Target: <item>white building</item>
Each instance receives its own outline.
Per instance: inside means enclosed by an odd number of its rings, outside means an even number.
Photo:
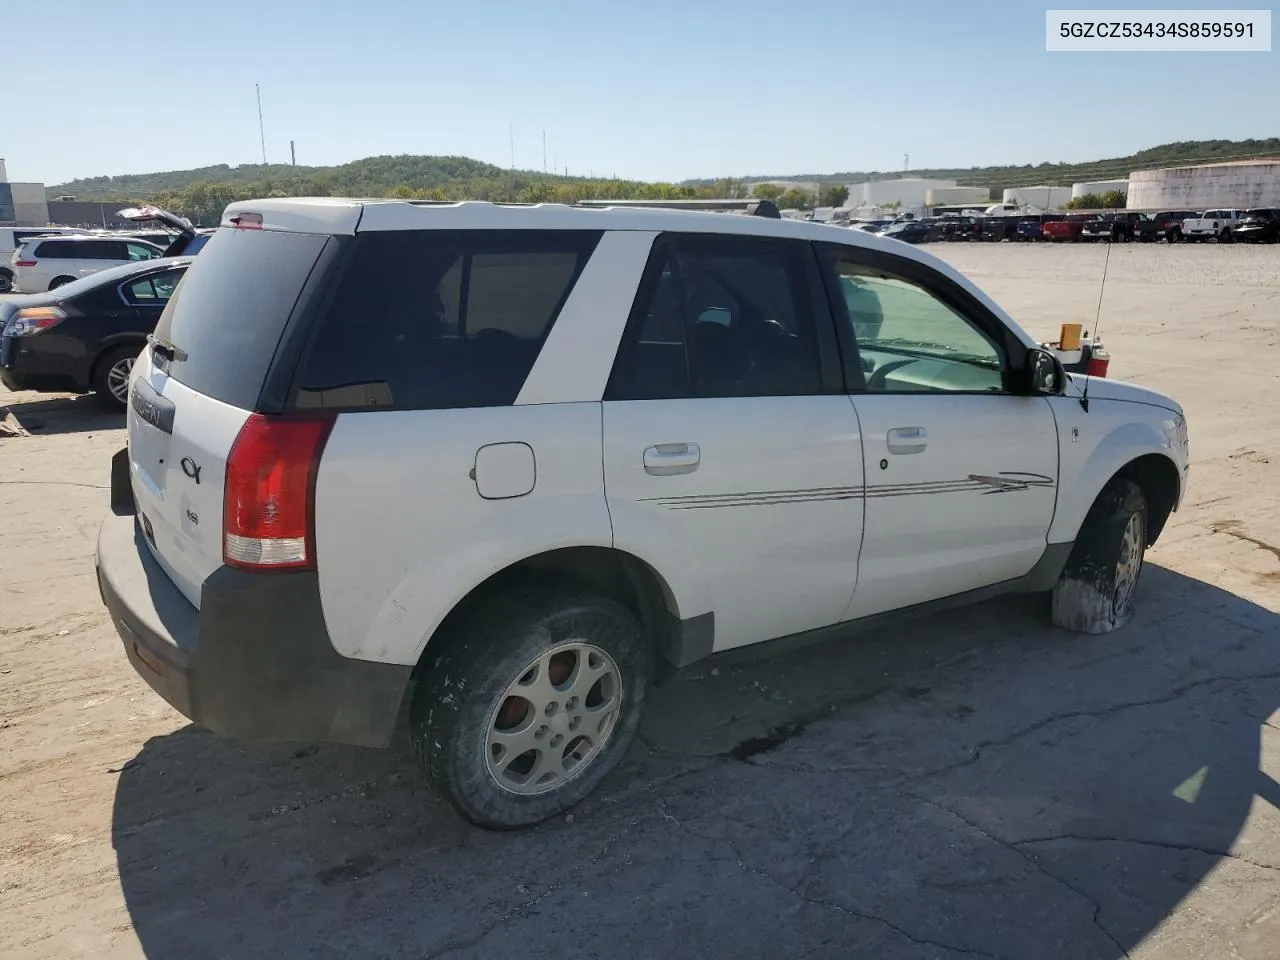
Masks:
[[[1003,202],[1031,212],[1038,211],[1057,211],[1072,199],[1072,188],[1060,186],[1029,186],[1031,187],[1008,188],[1003,191]]]
[[[1188,167],[1136,171],[1130,174],[1131,189],[1127,196],[1127,206],[1132,209],[1160,210],[1165,209],[1203,210],[1213,207],[1280,207],[1280,159],[1243,161]]]
[[[1099,181],[1076,183],[1071,187],[1071,198],[1075,199],[1090,194],[1099,195],[1116,191],[1127,195],[1129,190],[1129,179],[1125,178]]]
[[[4,160],[0,157],[0,225],[37,227],[49,225],[49,216],[44,183],[8,183]]]
[[[954,186],[932,187],[926,192],[925,205],[929,207],[962,204],[978,204],[985,205],[991,201],[991,191],[988,187],[965,186]]]

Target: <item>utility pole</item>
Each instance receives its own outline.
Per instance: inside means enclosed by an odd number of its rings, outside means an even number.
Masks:
[[[262,111],[260,89],[260,85],[255,82],[255,88],[257,99],[257,103],[260,133],[260,138],[262,154],[262,162],[265,167],[267,160],[265,145],[265,135],[264,131]]]
[[[904,153],[904,165],[903,169],[905,173],[909,168],[909,153]]]
[[[290,142],[291,166],[296,166],[296,156],[295,143],[292,139]]]

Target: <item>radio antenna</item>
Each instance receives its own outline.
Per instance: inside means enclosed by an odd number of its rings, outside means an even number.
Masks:
[[[1095,323],[1091,337],[1090,350],[1096,342],[1098,329],[1100,322],[1100,314],[1108,271],[1110,254],[1112,243],[1108,242],[1099,294],[1095,317]],[[1088,413],[1088,391],[1090,379],[1086,376],[1085,385],[1080,399],[1081,405],[1085,412]]]

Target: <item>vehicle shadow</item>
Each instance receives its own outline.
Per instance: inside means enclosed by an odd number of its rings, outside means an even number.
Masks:
[[[121,773],[112,820],[119,875],[134,930],[148,958],[295,956],[462,957],[896,957],[1119,958],[1149,935],[1177,931],[1179,905],[1200,886],[1214,907],[1195,912],[1197,952],[1158,951],[1163,956],[1217,955],[1229,941],[1240,958],[1272,956],[1278,927],[1242,919],[1274,894],[1280,859],[1280,788],[1264,771],[1263,744],[1274,771],[1280,752],[1268,719],[1280,707],[1279,616],[1242,598],[1151,564],[1143,580],[1140,611],[1123,633],[1081,638],[1047,627],[1042,598],[1017,597],[755,662],[703,664],[652,694],[642,739],[617,775],[569,816],[516,834],[485,832],[461,822],[401,753],[307,746],[245,746],[189,726],[148,742]]]
[[[124,427],[124,417],[122,412],[110,410],[96,395],[67,396],[63,395],[29,400],[14,400],[9,393],[7,402],[0,402],[0,420],[10,413],[25,431],[33,435],[49,435],[91,432]],[[25,396],[41,396],[36,393]]]

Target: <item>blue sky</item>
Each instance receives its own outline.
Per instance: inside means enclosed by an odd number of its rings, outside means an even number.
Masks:
[[[218,0],[202,3],[131,0],[43,0],[2,5],[10,87],[0,145],[11,179],[56,183],[77,177],[261,161],[253,83],[261,82],[268,160],[287,163],[290,139],[296,140],[300,164],[334,164],[381,153],[459,154],[509,166],[509,125],[514,127],[516,165],[541,170],[543,129],[549,157],[571,173],[655,179],[901,168],[905,152],[915,167],[1078,161],[1115,156],[1174,140],[1264,137],[1280,134],[1280,53],[1045,53],[1044,9],[1106,4],[978,0],[813,0],[797,4],[743,0],[548,0],[455,0],[447,4],[401,0]],[[1268,8],[1262,3],[1160,2],[1162,8]]]

